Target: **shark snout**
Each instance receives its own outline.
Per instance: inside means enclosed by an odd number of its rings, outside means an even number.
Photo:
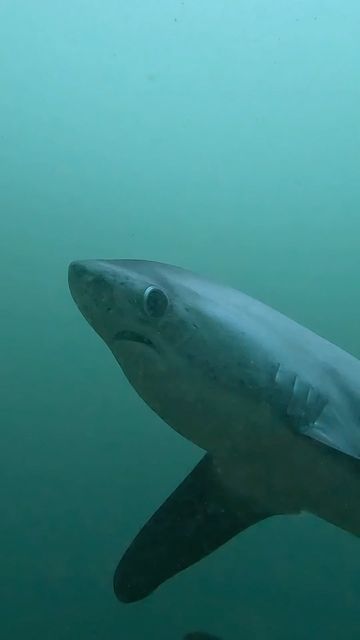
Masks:
[[[108,338],[109,333],[113,332],[114,311],[118,312],[114,297],[114,291],[116,287],[116,279],[113,267],[104,261],[98,260],[71,261],[68,270],[68,282],[70,291],[73,299],[82,314],[89,323],[104,339]],[[116,330],[118,330],[118,323],[116,323]]]
[[[108,288],[108,284],[103,270],[99,261],[72,261],[68,269],[68,283],[71,294],[76,304],[82,312],[91,310],[95,306],[102,300],[104,293]]]
[[[91,271],[88,266],[86,261],[74,261],[70,263],[68,270],[68,282],[70,291],[73,298],[76,304],[80,306],[81,299],[86,289],[86,285],[91,278]]]
[[[85,293],[94,288],[94,285],[97,285],[97,289],[102,288],[107,279],[106,276],[106,272],[101,261],[95,260],[81,260],[71,262],[68,269],[68,281],[70,290],[74,300],[78,303],[79,298]]]
[[[69,278],[76,278],[81,277],[86,273],[87,269],[87,263],[84,261],[74,261],[70,263],[68,271],[69,275]]]
[[[84,279],[88,280],[95,276],[99,271],[99,262],[94,260],[78,260],[70,263],[68,270],[68,274],[69,286],[72,287],[79,285]]]

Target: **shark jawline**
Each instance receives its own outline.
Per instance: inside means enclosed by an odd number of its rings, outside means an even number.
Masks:
[[[124,330],[117,332],[114,336],[113,341],[126,341],[139,343],[149,347],[155,349],[155,347],[152,341],[142,334],[129,330]]]

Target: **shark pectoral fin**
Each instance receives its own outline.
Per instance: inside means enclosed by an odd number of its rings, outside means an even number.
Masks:
[[[218,479],[211,456],[207,454],[144,526],[125,553],[116,570],[114,577],[114,591],[119,600],[126,602],[135,602],[147,596],[165,581],[203,558],[245,529],[274,514],[268,513],[261,513],[246,502],[236,501],[236,508]]]

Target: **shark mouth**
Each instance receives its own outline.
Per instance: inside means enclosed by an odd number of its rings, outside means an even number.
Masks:
[[[139,343],[152,348],[155,349],[153,342],[145,336],[139,333],[133,331],[127,330],[123,330],[117,333],[116,333],[114,337],[114,341],[127,341],[132,342]]]

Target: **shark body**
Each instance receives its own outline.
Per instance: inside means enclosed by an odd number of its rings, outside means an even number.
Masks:
[[[171,427],[204,450],[206,455],[142,529],[121,559],[114,576],[115,593],[121,601],[132,602],[143,599],[167,579],[198,561],[243,530],[268,517],[307,511],[355,535],[360,536],[360,360],[273,309],[237,290],[218,284],[178,267],[161,263],[137,260],[89,260],[73,262],[69,268],[69,285],[73,298],[83,315],[108,346],[131,384],[144,401]]]

